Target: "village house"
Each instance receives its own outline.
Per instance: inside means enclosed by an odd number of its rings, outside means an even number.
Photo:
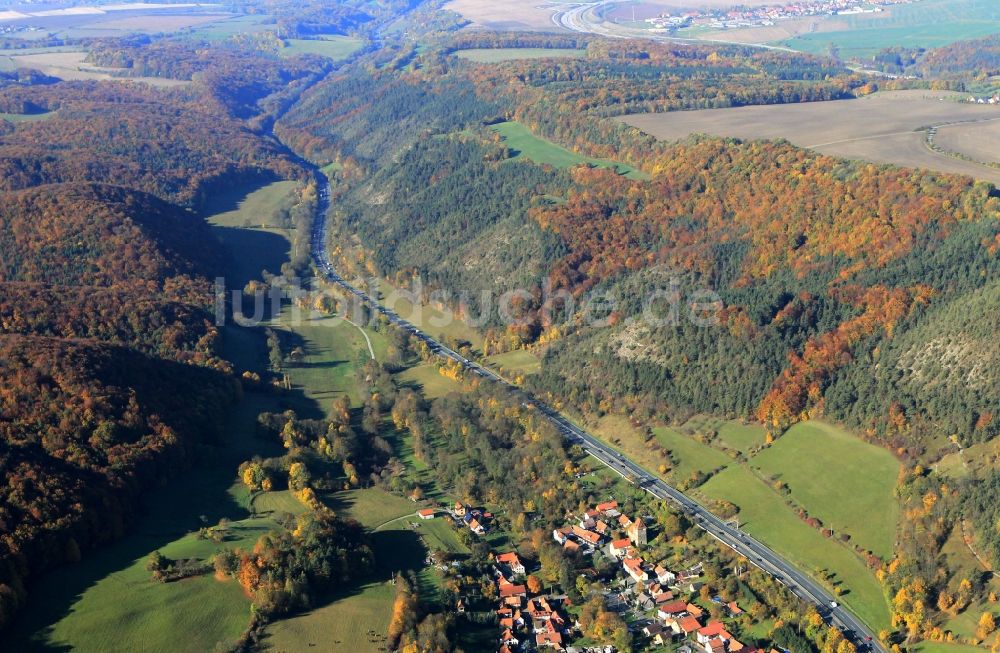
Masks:
[[[626,558],[621,562],[626,572],[630,576],[637,582],[644,582],[649,580],[649,576],[643,567],[644,562],[642,558]]]
[[[573,526],[573,535],[588,544],[596,547],[602,540],[601,534],[577,526]]]
[[[497,562],[505,565],[515,574],[524,575],[526,572],[523,564],[516,552],[507,552],[496,557]]]
[[[501,583],[499,587],[499,591],[501,599],[514,598],[523,598],[527,596],[527,591],[525,585],[515,585],[508,583]],[[520,601],[518,601],[516,605],[520,606]]]
[[[631,546],[631,542],[627,537],[622,539],[615,540],[610,543],[609,550],[612,555],[620,559],[624,557],[628,552],[628,550]]]
[[[620,514],[618,510],[618,502],[614,500],[597,504],[595,509],[606,516],[611,518],[616,517]]]
[[[418,510],[416,514],[420,519],[425,520],[429,520],[434,518],[435,512],[434,508],[428,508],[426,509]]]

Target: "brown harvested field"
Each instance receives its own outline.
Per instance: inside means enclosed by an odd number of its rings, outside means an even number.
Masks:
[[[15,67],[39,70],[45,74],[65,81],[88,80],[125,80],[146,82],[152,85],[168,87],[189,84],[190,82],[160,78],[134,77],[117,77],[112,75],[115,69],[92,66],[84,62],[87,52],[75,51],[65,51],[63,52],[49,52],[8,57]]]
[[[555,5],[541,0],[505,0],[501,3],[494,0],[452,0],[443,5],[443,9],[457,12],[472,22],[474,27],[481,27],[498,30],[553,30],[555,26],[551,19]]]
[[[960,153],[977,161],[996,164],[1000,163],[1000,120],[990,122],[970,125],[955,125],[939,128],[934,139],[936,145],[948,151]]]
[[[231,18],[233,14],[205,14],[171,15],[159,14],[155,15],[137,15],[86,24],[82,29],[117,30],[128,32],[146,32],[151,33],[170,32],[215,22]]]
[[[956,102],[957,94],[916,90],[880,93],[860,99],[810,103],[758,106],[624,116],[621,120],[663,140],[678,140],[696,132],[745,139],[764,139],[783,138],[799,146],[813,149],[826,154],[967,175],[1000,185],[1000,169],[948,156],[931,150],[925,142],[925,132],[917,130],[927,126],[967,122],[954,128],[957,133],[983,131],[984,124],[969,121],[992,121],[986,123],[995,135],[1000,118],[1000,108]]]

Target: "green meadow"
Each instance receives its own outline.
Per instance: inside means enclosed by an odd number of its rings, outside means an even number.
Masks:
[[[649,179],[648,175],[639,170],[618,162],[590,157],[574,152],[545,139],[536,136],[525,126],[517,122],[509,121],[492,125],[490,129],[502,136],[505,144],[516,152],[514,159],[527,159],[542,165],[551,165],[557,168],[566,168],[578,165],[587,164],[602,168],[609,168],[631,179]]]
[[[315,55],[328,58],[336,61],[345,59],[358,50],[364,45],[364,40],[345,36],[333,35],[327,35],[314,39],[290,39],[286,41],[286,46],[280,50],[279,54],[284,57],[289,57],[307,54]]]
[[[808,573],[817,576],[819,572],[827,571],[834,574],[833,581],[842,595],[842,600],[868,624],[877,630],[889,627],[889,611],[880,586],[874,576],[854,552],[834,540],[823,537],[821,533],[801,520],[786,506],[782,497],[742,466],[731,466],[713,477],[697,491],[707,499],[722,499],[739,506],[741,527],[745,528],[761,541]]]
[[[787,483],[792,499],[835,531],[850,534],[852,542],[886,559],[891,559],[899,514],[898,502],[893,494],[901,464],[887,450],[867,443],[841,429],[821,422],[811,421],[794,426],[771,446],[752,458],[751,465],[765,474]]]

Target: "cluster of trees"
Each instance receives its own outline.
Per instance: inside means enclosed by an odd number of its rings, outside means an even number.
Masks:
[[[408,574],[397,574],[394,581],[396,594],[387,635],[390,649],[406,653],[449,653],[455,650],[453,633],[455,620],[453,615],[439,612],[429,612],[426,605],[421,602],[419,594],[419,581],[412,572]]]
[[[299,515],[290,529],[275,530],[259,538],[252,551],[226,550],[216,555],[214,562],[217,573],[232,575],[252,598],[256,611],[266,618],[308,608],[321,596],[337,586],[357,580],[371,572],[374,556],[364,528],[356,522],[339,518],[325,510],[310,510]]]
[[[877,69],[896,74],[916,75],[925,79],[935,79],[959,82],[973,82],[982,81],[1000,73],[1000,37],[992,35],[980,39],[962,40],[942,47],[930,49],[920,48],[892,47],[881,50],[872,57],[872,63]]]

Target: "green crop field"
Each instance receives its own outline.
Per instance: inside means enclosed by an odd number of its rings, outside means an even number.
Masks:
[[[557,58],[581,58],[586,56],[586,50],[578,49],[558,48],[477,48],[459,51],[455,53],[458,57],[479,63],[494,63],[513,60],[526,59]]]
[[[764,473],[787,483],[794,501],[835,531],[851,534],[852,542],[886,559],[891,558],[899,509],[894,490],[901,464],[885,449],[867,443],[839,428],[824,423],[812,421],[794,426],[771,446],[752,458],[751,465]]]
[[[917,3],[893,7],[885,13],[835,17],[840,21],[846,21],[849,28],[844,30],[803,34],[781,42],[787,47],[815,54],[827,54],[831,43],[837,46],[842,57],[870,57],[883,48],[895,46],[932,48],[950,44],[956,41],[983,37],[1000,31],[1000,5],[992,0],[923,0]]]
[[[837,542],[823,537],[820,533],[803,522],[786,506],[781,496],[762,482],[744,467],[732,466],[712,477],[698,492],[710,499],[723,499],[739,506],[741,525],[763,542],[808,573],[827,570],[835,574],[834,582],[839,583],[843,591],[842,600],[876,631],[889,626],[889,611],[880,586],[874,576],[855,553]]]
[[[565,168],[583,164],[588,164],[603,168],[611,168],[631,179],[648,179],[648,175],[627,165],[608,160],[592,158],[571,151],[561,146],[536,136],[525,126],[517,122],[509,121],[492,125],[491,129],[502,136],[506,145],[517,152],[515,159],[528,159],[538,164],[549,165],[559,168]]]
[[[360,39],[344,36],[327,35],[316,39],[290,39],[286,42],[286,46],[279,51],[281,56],[288,57],[306,54],[313,54],[335,60],[345,59],[358,50],[364,45],[364,41]]]

